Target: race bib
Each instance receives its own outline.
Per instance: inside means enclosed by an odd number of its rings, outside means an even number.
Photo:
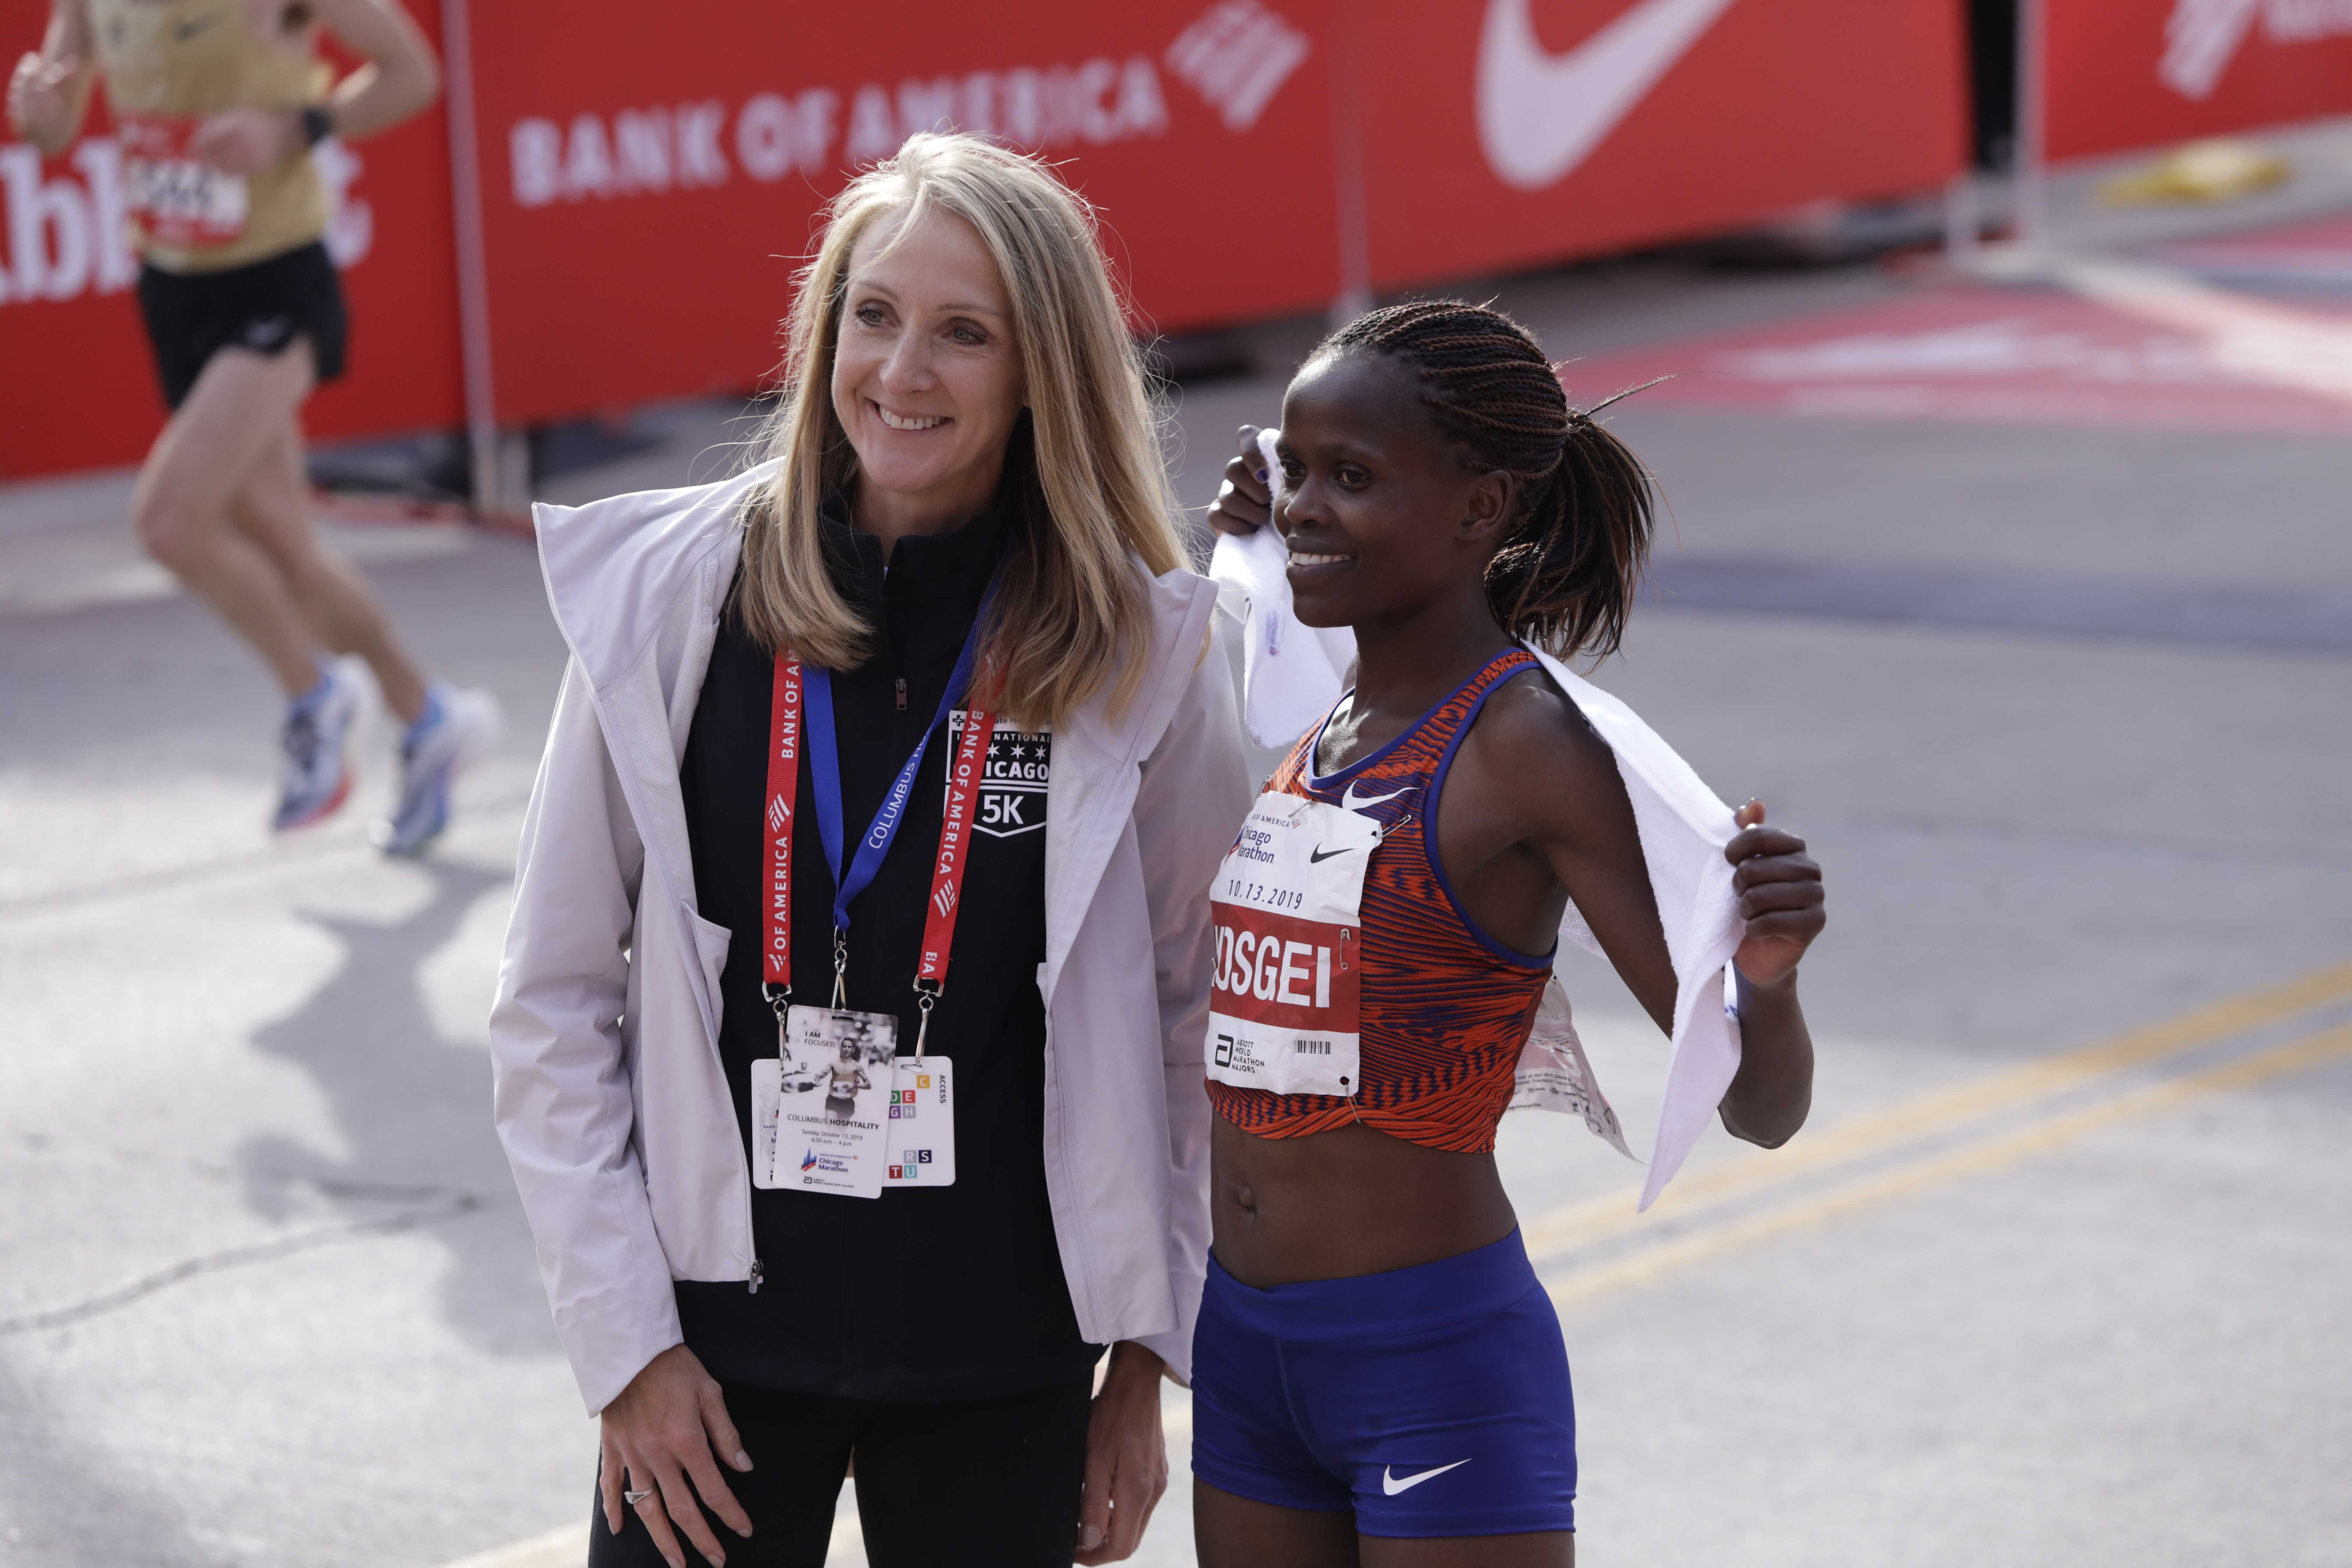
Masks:
[[[245,233],[250,200],[245,177],[227,174],[197,158],[189,149],[199,121],[193,117],[130,117],[119,125],[126,205],[152,241],[177,249],[199,249],[230,245]]]
[[[797,1188],[857,1197],[875,1198],[885,1183],[897,1081],[894,1061],[897,1020],[892,1015],[793,1005],[782,1028],[778,1058],[755,1062],[752,1077],[753,1184],[763,1188]]]
[[[1381,827],[1369,817],[1299,795],[1270,791],[1260,796],[1220,868],[1211,899],[1217,943],[1208,1032],[1208,1077],[1219,1082],[1277,1092],[1354,1096],[1360,1084],[1360,906],[1370,856],[1381,840]]]
[[[955,1152],[952,1062],[945,1056],[896,1058],[893,1098],[887,1110],[888,1121],[884,1186],[946,1186],[955,1181]]]

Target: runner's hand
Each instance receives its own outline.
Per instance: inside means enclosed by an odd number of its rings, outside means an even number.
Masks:
[[[1137,1342],[1114,1345],[1103,1384],[1094,1399],[1090,1416],[1076,1563],[1089,1565],[1117,1563],[1132,1555],[1139,1546],[1150,1515],[1166,1489],[1168,1468],[1158,1386],[1165,1363]]]
[[[1219,532],[1244,536],[1271,522],[1269,475],[1257,445],[1259,428],[1245,424],[1239,427],[1240,454],[1227,463],[1221,489],[1205,515],[1210,525]]]
[[[1792,975],[1808,947],[1825,927],[1824,890],[1820,868],[1805,855],[1805,840],[1781,829],[1764,827],[1765,805],[1752,799],[1738,811],[1736,820],[1741,830],[1728,842],[1724,854],[1735,868],[1734,889],[1738,893],[1747,931],[1734,956],[1738,968],[1752,985],[1773,985]]]
[[[725,1409],[722,1392],[689,1350],[675,1344],[652,1360],[602,1413],[600,1491],[607,1526],[616,1535],[624,1529],[623,1489],[653,1491],[635,1509],[669,1568],[687,1568],[676,1531],[682,1531],[705,1560],[713,1565],[725,1563],[725,1553],[705,1519],[696,1497],[740,1536],[750,1537],[753,1526],[712,1460],[714,1450],[739,1472],[753,1467]]]
[[[197,128],[189,144],[195,155],[220,171],[234,175],[254,175],[274,168],[304,149],[299,117],[290,111],[253,109],[235,109],[209,115]]]
[[[75,102],[74,86],[81,71],[80,60],[70,56],[50,62],[38,53],[29,52],[22,56],[13,70],[7,91],[7,112],[12,130],[50,154],[61,151],[71,133]]]

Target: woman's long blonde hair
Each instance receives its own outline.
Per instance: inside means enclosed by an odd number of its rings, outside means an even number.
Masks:
[[[748,501],[737,611],[755,641],[833,669],[854,668],[866,657],[873,629],[837,591],[826,566],[818,523],[819,506],[852,483],[857,462],[831,402],[830,383],[852,249],[877,217],[903,211],[902,235],[926,212],[949,213],[971,224],[990,250],[1011,299],[1030,413],[1014,428],[1005,463],[1018,513],[1010,528],[986,653],[1001,711],[1037,724],[1063,721],[1113,675],[1112,708],[1125,704],[1139,681],[1146,633],[1146,590],[1133,557],[1156,575],[1184,563],[1142,363],[1099,247],[1091,207],[1036,160],[967,134],[922,133],[850,183],[828,206],[826,229],[789,314],[782,398],[757,444],[778,470]]]

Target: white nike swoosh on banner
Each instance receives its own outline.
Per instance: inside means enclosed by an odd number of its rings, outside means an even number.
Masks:
[[[1641,0],[1575,48],[1556,56],[1547,53],[1533,29],[1528,0],[1490,0],[1480,42],[1476,106],[1481,144],[1496,174],[1513,187],[1535,191],[1557,182],[1586,159],[1728,7],[1733,0]]]
[[[1383,1479],[1383,1490],[1386,1495],[1395,1496],[1426,1480],[1472,1461],[1466,1458],[1400,1479],[1393,1477],[1392,1467],[1384,1467]]]

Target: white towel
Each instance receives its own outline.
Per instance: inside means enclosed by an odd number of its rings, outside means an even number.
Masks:
[[[1731,959],[1744,933],[1730,866],[1722,850],[1738,830],[1733,813],[1679,756],[1624,703],[1576,675],[1559,660],[1538,650],[1537,658],[1613,750],[1634,815],[1677,985],[1664,1093],[1640,1208],[1646,1209],[1675,1173],[1712,1120],[1740,1063],[1740,1043]],[[1561,926],[1561,936],[1599,954],[1601,949],[1571,900]],[[1543,1040],[1538,1028],[1522,1057],[1522,1072]],[[1596,1081],[1590,1088],[1603,1115],[1609,1111]]]
[[[1664,1093],[1640,1207],[1646,1210],[1679,1169],[1717,1110],[1739,1065],[1740,1045],[1730,961],[1744,931],[1724,847],[1737,830],[1732,810],[1628,707],[1539,650],[1536,657],[1613,750],[1634,814],[1677,984]],[[1211,567],[1222,608],[1243,624],[1245,636],[1244,713],[1251,737],[1263,747],[1286,748],[1333,707],[1356,654],[1350,630],[1307,628],[1295,618],[1284,571],[1286,551],[1274,528],[1246,537],[1220,535]],[[1521,1058],[1514,1103],[1580,1114],[1593,1131],[1630,1155],[1616,1120],[1577,1040],[1565,992],[1554,978]],[[1598,953],[1601,951],[1572,900],[1561,926],[1562,937]],[[1278,505],[1280,475],[1269,430],[1259,437]]]

